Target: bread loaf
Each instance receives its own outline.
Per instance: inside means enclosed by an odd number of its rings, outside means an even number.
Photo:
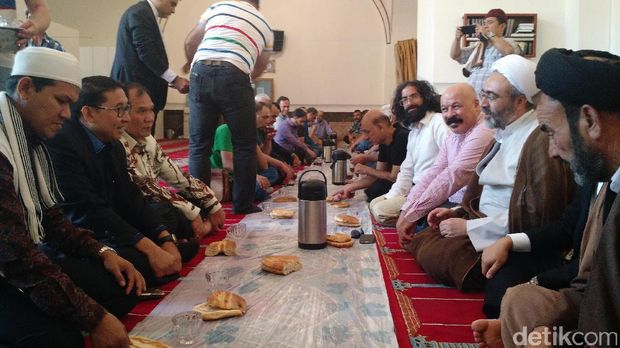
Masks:
[[[354,216],[344,214],[340,214],[335,216],[335,221],[337,225],[348,227],[360,227],[360,223],[358,219]]]
[[[292,202],[296,202],[297,200],[297,198],[292,196],[277,196],[279,197],[275,197],[273,200],[274,203],[281,203]]]
[[[200,313],[202,315],[202,319],[206,321],[215,320],[231,317],[241,316],[245,313],[238,309],[234,309],[230,310],[214,308],[210,306],[206,303],[202,303],[193,307],[193,310]]]
[[[350,207],[350,203],[343,201],[332,201],[327,203],[331,205],[330,206],[338,208],[345,208]]]
[[[261,263],[262,269],[268,272],[281,275],[286,275],[293,272],[301,269],[302,265],[297,256],[288,256],[280,255],[278,256],[267,256],[263,257]]]
[[[284,209],[273,209],[270,214],[271,218],[282,219],[289,219],[293,217],[296,211]]]
[[[130,342],[129,347],[132,348],[170,348],[172,347],[159,341],[140,336],[130,336],[129,338]]]
[[[232,256],[236,255],[236,242],[231,240],[223,240],[221,241],[213,242],[208,245],[205,251],[205,256],[212,257],[210,256],[215,256],[222,253],[228,256]]]
[[[246,309],[246,301],[241,296],[225,291],[215,291],[208,296],[207,300],[207,304],[211,307],[219,309],[227,309],[225,310],[235,309],[239,310],[244,313]]]
[[[326,241],[339,242],[337,243],[347,242],[352,240],[350,236],[346,234],[342,233],[337,233],[333,234],[328,234],[326,239],[328,240]]]

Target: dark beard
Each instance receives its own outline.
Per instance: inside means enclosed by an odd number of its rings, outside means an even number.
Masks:
[[[571,170],[573,171],[575,180],[580,186],[591,184],[604,180],[604,157],[586,145],[578,132],[572,132],[572,140],[574,151],[574,157],[570,164]]]
[[[428,110],[428,108],[426,105],[422,105],[414,109],[410,109],[405,111],[406,115],[402,123],[405,127],[408,127],[418,122],[424,118]]]

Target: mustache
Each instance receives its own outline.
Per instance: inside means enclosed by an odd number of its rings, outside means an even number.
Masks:
[[[456,116],[452,116],[445,120],[446,125],[450,126],[453,124],[460,124],[464,122],[464,120]]]

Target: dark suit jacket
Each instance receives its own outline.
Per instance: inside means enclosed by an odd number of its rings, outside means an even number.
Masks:
[[[156,19],[148,2],[141,1],[127,9],[120,19],[117,35],[116,51],[111,73],[111,78],[125,82],[139,82],[148,88],[156,111],[163,110],[166,103],[168,83],[160,77],[169,67],[165,48]]]
[[[579,261],[581,242],[590,207],[591,199],[596,189],[596,184],[585,187],[580,187],[571,204],[561,218],[543,226],[525,231],[530,240],[532,252],[543,253],[549,253],[566,251],[572,248],[573,254],[570,261],[557,268],[552,269],[540,274],[537,276],[539,284],[551,289],[556,289],[568,287],[572,279],[577,276],[579,265]]]
[[[126,246],[133,245],[145,235],[156,241],[156,234],[163,230],[160,216],[150,208],[137,186],[129,179],[125,151],[119,140],[109,144],[97,155],[85,130],[77,120],[72,119],[64,124],[62,130],[47,144],[53,161],[58,183],[64,199],[60,205],[67,217],[77,226],[92,229],[97,239],[116,246]]]

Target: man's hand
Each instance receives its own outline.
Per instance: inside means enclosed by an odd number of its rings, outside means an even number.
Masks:
[[[506,237],[501,238],[491,245],[483,250],[481,262],[482,266],[482,274],[488,279],[492,279],[497,272],[507,261],[509,257],[509,254],[513,247],[513,243],[510,237],[506,236]]]
[[[293,170],[288,165],[283,162],[277,160],[276,165],[276,166],[281,175],[285,176],[281,184],[285,185],[291,180],[293,179],[294,175]]]
[[[350,160],[351,164],[354,166],[361,163],[365,163],[367,161],[367,157],[365,153],[361,153],[363,154],[359,154],[352,156],[352,158]]]
[[[306,152],[309,157],[313,160],[316,159],[317,155],[314,151],[308,148],[307,150],[306,148]]]
[[[114,251],[105,251],[101,256],[105,269],[113,275],[121,287],[125,287],[125,294],[129,294],[135,287],[136,294],[139,295],[146,289],[146,283],[140,272],[136,270],[132,263],[119,256]]]
[[[187,94],[189,91],[189,82],[187,79],[180,76],[178,76],[173,80],[172,85],[172,87],[179,91],[182,94]]]
[[[220,229],[224,227],[225,215],[224,209],[220,208],[219,210],[210,214],[209,218],[214,229]]]
[[[113,315],[109,313],[106,313],[98,324],[90,333],[91,340],[94,348],[116,348],[120,347],[125,348],[129,348],[129,338],[123,324]]]
[[[292,154],[292,165],[293,167],[297,167],[301,165],[301,160],[299,158],[296,154]]]
[[[367,175],[369,172],[370,167],[360,163],[359,163],[355,165],[354,170],[353,170],[355,174],[362,174]]]
[[[454,211],[448,208],[434,208],[428,215],[427,220],[430,227],[434,229],[438,229],[440,222],[447,219],[455,217]]]
[[[401,212],[397,222],[396,227],[398,233],[399,239],[399,243],[403,248],[410,243],[415,232],[415,225],[417,224],[408,221],[404,218],[404,214]]]
[[[462,31],[461,30],[460,26],[457,26],[455,35],[455,39],[457,40],[462,39],[460,38],[464,35]]]
[[[149,263],[156,277],[161,277],[177,273],[181,270],[181,258],[178,250],[173,242],[166,242],[148,255],[147,256]]]
[[[351,187],[350,185],[345,185],[342,189],[338,191],[332,196],[334,201],[339,201],[345,199],[351,198],[354,196],[354,192]]]
[[[467,235],[467,223],[466,225],[467,220],[460,218],[450,218],[439,223],[439,228],[440,232],[443,237],[454,237]]]
[[[199,240],[199,241],[207,235],[212,231],[212,225],[210,221],[203,221],[202,216],[201,218],[200,213],[191,223],[193,233],[197,240]]]
[[[262,189],[265,189],[271,186],[270,185],[268,178],[264,176],[260,175],[256,175],[256,179]]]

